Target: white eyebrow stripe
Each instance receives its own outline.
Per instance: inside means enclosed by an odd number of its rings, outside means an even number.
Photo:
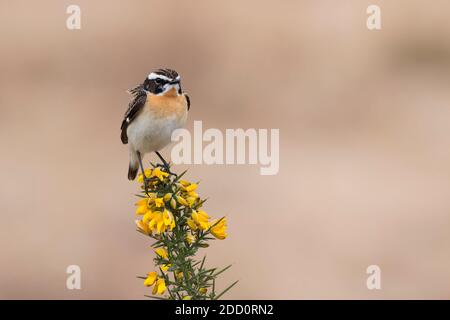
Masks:
[[[153,80],[158,78],[161,79],[168,81],[171,81],[171,79],[163,75],[161,75],[153,72],[149,74],[148,77],[149,80]]]

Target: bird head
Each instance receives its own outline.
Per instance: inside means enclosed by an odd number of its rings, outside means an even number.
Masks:
[[[169,69],[158,69],[158,70],[151,72],[144,81],[143,85],[143,89],[146,91],[156,95],[162,95],[171,90],[175,87],[175,91],[179,94],[182,94],[181,83],[180,75],[176,71]]]

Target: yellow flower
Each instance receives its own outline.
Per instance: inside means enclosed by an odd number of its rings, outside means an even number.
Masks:
[[[184,272],[180,271],[175,274],[176,280],[181,280],[183,277],[183,273]]]
[[[181,185],[185,187],[190,185],[191,183],[189,181],[185,180],[180,180],[179,182]]]
[[[175,225],[175,221],[172,215],[172,219],[170,224],[168,225],[165,224],[165,221],[163,213],[159,211],[155,211],[151,213],[151,219],[149,223],[149,227],[150,229],[155,231],[159,234],[165,232],[168,227],[170,231],[171,230],[172,230]]]
[[[149,228],[152,230],[158,231],[159,234],[161,232],[157,230],[157,226],[158,224],[162,219],[162,213],[159,211],[153,211],[152,214],[151,218],[149,222]]]
[[[195,222],[190,217],[188,220],[187,218],[187,222],[188,226],[192,229],[190,230],[196,231],[198,228]]]
[[[196,190],[198,186],[196,183],[193,183],[189,185],[184,188],[186,191],[187,192],[192,192]]]
[[[166,285],[164,279],[162,278],[160,278],[157,280],[152,292],[154,294],[162,294],[164,293],[166,289]]]
[[[190,296],[185,296],[181,299],[184,300],[191,300],[192,297]]]
[[[207,288],[200,288],[199,291],[199,293],[203,295],[206,294],[207,290]]]
[[[163,198],[155,198],[154,200],[155,206],[159,208],[160,206],[161,208],[164,204],[164,202]]]
[[[196,223],[201,230],[206,230],[208,229],[210,225],[209,222],[209,218],[208,214],[204,211],[201,210],[197,211],[194,210],[192,214],[192,218]]]
[[[150,178],[152,173],[152,170],[150,169],[145,169],[144,171],[146,178]],[[138,180],[137,178],[138,183],[142,184],[144,181],[142,173],[140,175],[139,173]]]
[[[153,170],[152,175],[154,177],[156,177],[161,181],[165,180],[163,179],[169,176],[169,174],[163,171],[158,167]]]
[[[167,226],[171,231],[175,226],[175,220],[172,214],[169,210],[165,209],[163,213],[163,219],[165,226]]]
[[[144,198],[135,203],[136,207],[137,205],[136,214],[137,215],[144,215],[149,209],[148,203],[149,199],[148,198]]]
[[[164,264],[161,266],[161,270],[163,270],[165,272],[169,271],[167,270],[173,265],[171,264]]]
[[[168,226],[171,224],[174,219],[172,214],[169,210],[165,209],[163,212],[163,220],[165,225]]]
[[[136,220],[135,222],[137,226],[137,228],[141,231],[146,234],[150,234],[150,230],[147,223],[145,223],[141,220]]]
[[[194,198],[197,199],[199,198],[199,195],[194,191],[189,192],[187,193],[189,196]]]
[[[166,250],[167,249],[165,249],[161,247],[156,249],[155,248],[155,253],[162,258],[167,259],[168,259],[168,254]]]
[[[222,240],[226,238],[227,236],[226,229],[227,231],[227,223],[226,218],[222,218],[219,222],[213,222],[213,226],[210,231],[213,236],[220,240]]]
[[[192,208],[192,207],[196,201],[196,198],[194,197],[187,197],[186,199],[190,208]]]
[[[142,219],[143,223],[147,224],[152,220],[154,216],[154,212],[153,212],[149,210],[150,211],[147,211],[144,215]]]
[[[161,215],[157,223],[156,228],[156,232],[159,234],[165,232],[166,228],[166,227],[163,220],[162,221]]]
[[[149,272],[147,275],[147,277],[144,282],[144,286],[148,286],[146,287],[152,286],[155,282],[157,278],[157,272]]]

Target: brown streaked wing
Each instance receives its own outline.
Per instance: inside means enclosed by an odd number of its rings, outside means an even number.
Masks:
[[[190,100],[190,96],[189,98],[188,94],[185,93],[185,97],[187,102],[187,108],[189,112],[190,109],[191,102]]]
[[[138,113],[142,108],[145,104],[147,97],[146,93],[142,89],[142,91],[135,93],[134,96],[133,100],[129,103],[129,106],[124,116],[121,127],[121,140],[123,144],[128,144],[127,129],[129,124],[134,120]]]

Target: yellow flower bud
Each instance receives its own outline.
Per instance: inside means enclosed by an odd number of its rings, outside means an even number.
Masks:
[[[189,205],[187,201],[181,196],[177,196],[177,201],[182,205],[186,207],[190,206]]]
[[[194,241],[195,243],[196,237],[189,233],[190,234],[187,234],[185,238],[188,244],[192,244]]]
[[[176,209],[176,201],[173,197],[170,201],[170,205],[172,209]]]

